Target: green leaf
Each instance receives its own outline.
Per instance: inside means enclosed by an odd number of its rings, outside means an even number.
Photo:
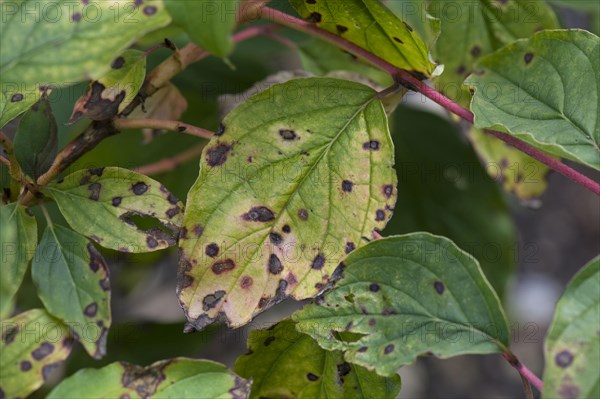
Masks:
[[[238,358],[235,367],[236,372],[242,377],[253,380],[251,398],[286,398],[295,399],[320,398],[391,398],[396,398],[401,386],[399,375],[390,378],[382,377],[362,367],[345,362],[341,351],[324,351],[310,336],[296,332],[294,327],[295,323],[288,319],[281,322],[267,330],[255,330],[251,332],[248,341],[249,353]]]
[[[233,51],[234,45],[231,35],[236,25],[236,16],[240,6],[240,0],[211,0],[199,2],[195,0],[164,0],[166,8],[171,15],[174,23],[186,31],[192,40],[194,42],[202,48],[219,57],[226,57]]]
[[[501,298],[508,278],[515,267],[516,231],[510,212],[499,188],[486,174],[471,146],[464,140],[458,127],[437,115],[407,107],[400,107],[392,117],[393,135],[396,151],[396,162],[400,189],[395,214],[386,228],[384,235],[402,234],[423,231],[447,237],[478,260],[486,276]]]
[[[346,261],[345,277],[336,284],[335,289],[327,293],[315,304],[307,306],[293,316],[299,331],[311,335],[326,350],[342,350],[347,361],[363,366],[385,376],[393,375],[399,367],[412,363],[417,356],[427,353],[443,358],[464,354],[484,354],[505,351],[508,345],[508,329],[506,319],[497,296],[482,273],[476,260],[445,238],[425,233],[417,233],[409,235],[390,237],[373,241],[350,255]]]
[[[288,296],[298,299],[311,297],[323,290],[346,253],[364,244],[372,235],[374,229],[383,229],[394,207],[396,178],[393,168],[393,148],[383,107],[372,89],[357,83],[329,78],[309,78],[292,80],[272,87],[250,98],[230,113],[202,154],[199,176],[188,195],[185,219],[180,236],[180,271],[177,291],[189,322],[185,330],[201,329],[222,316],[231,327],[245,324],[255,315]]]
[[[17,85],[6,84],[2,89],[0,93],[0,129],[8,123],[29,109],[45,95],[49,95],[53,91],[48,87],[42,87],[36,90],[28,90],[24,91]]]
[[[591,33],[581,30],[541,31],[528,40],[520,40],[480,60],[478,66],[481,70],[469,77],[464,83],[476,90],[470,107],[475,115],[475,128],[488,128],[505,131],[550,154],[579,162],[600,170],[600,126],[598,119],[600,76],[600,39]]]
[[[431,76],[435,65],[429,60],[428,49],[421,38],[408,23],[399,19],[387,8],[377,0],[349,0],[342,2],[335,0],[320,0],[311,4],[303,0],[290,0],[291,4],[301,16],[321,28],[338,35],[369,51],[397,67],[418,73],[427,76]]]
[[[183,219],[183,204],[178,200],[160,183],[144,175],[125,169],[114,167],[106,167],[76,171],[59,182],[46,186],[42,191],[54,199],[66,220],[73,229],[97,242],[101,246],[119,251],[136,253],[153,251],[166,248],[176,243],[178,229]]]
[[[555,316],[545,342],[545,362],[543,398],[600,398],[600,376],[598,372],[598,360],[600,356],[600,257],[596,257],[580,270],[569,284],[557,304]]]
[[[470,94],[467,88],[461,88],[463,81],[471,73],[478,59],[520,38],[528,38],[539,30],[559,28],[556,18],[550,7],[540,0],[515,0],[502,2],[491,0],[465,0],[449,2],[438,0],[428,0],[427,11],[441,20],[441,33],[437,41],[433,52],[437,61],[444,65],[444,71],[436,80],[436,87],[452,99],[465,106],[469,105]]]
[[[163,360],[146,367],[142,367],[124,362],[116,362],[99,369],[83,369],[63,381],[48,395],[47,399],[76,399],[105,397],[116,398],[179,398],[183,399],[202,398],[220,398],[243,399],[248,398],[251,383],[238,377],[221,364],[212,361],[181,358],[176,358],[169,360]]]
[[[338,71],[349,71],[358,73],[384,86],[388,86],[392,84],[392,80],[388,74],[363,63],[356,59],[351,55],[343,51],[331,44],[317,39],[313,39],[300,45],[298,49],[301,61],[305,70],[319,76],[324,76],[331,72]]]
[[[518,198],[526,202],[539,197],[545,192],[548,185],[548,177],[549,167],[491,135],[480,129],[470,128],[468,133],[476,151],[483,161],[489,176],[499,182],[506,191],[512,193]]]
[[[22,170],[29,176],[36,179],[49,169],[58,151],[57,125],[47,96],[42,96],[42,98],[27,111],[22,118],[16,132],[14,140],[14,154]]]
[[[2,92],[9,83],[28,88],[42,84],[52,83],[57,85],[70,84],[89,79],[97,79],[109,70],[116,54],[120,54],[145,33],[158,29],[170,23],[171,19],[160,0],[146,0],[138,7],[135,0],[125,0],[86,2],[77,2],[66,0],[23,0],[25,1],[2,3],[2,11],[3,17],[0,22],[0,71]]]
[[[33,309],[2,321],[2,337],[0,344],[0,397],[9,398],[26,397],[41,386],[69,355],[71,351],[72,341],[69,334],[69,330],[59,321],[53,318],[43,309]]]
[[[0,242],[1,254],[0,272],[1,276],[0,283],[0,314],[4,314],[21,284],[29,262],[34,254],[37,243],[37,225],[35,217],[29,214],[27,209],[23,206],[18,206],[15,204],[11,204],[0,207],[1,232]]]
[[[106,352],[106,336],[111,323],[110,302],[110,285],[108,268],[102,256],[88,240],[69,229],[58,225],[47,227],[43,235],[32,263],[32,278],[45,308],[54,316],[65,322],[73,332],[73,336],[80,341],[86,350],[93,358],[100,359]]]
[[[386,5],[399,19],[407,21],[426,43],[429,50],[434,46],[441,29],[441,21],[437,18],[427,12],[426,2],[421,0],[394,0],[392,1],[383,1]]]
[[[76,101],[69,123],[73,123],[84,116],[94,120],[101,120],[110,119],[122,111],[133,101],[144,82],[146,74],[146,57],[143,52],[136,50],[126,50],[121,56],[116,58],[111,65],[111,70],[98,79],[91,82],[86,93]]]

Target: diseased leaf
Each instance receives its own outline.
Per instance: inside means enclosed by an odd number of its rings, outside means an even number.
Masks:
[[[134,110],[129,116],[130,119],[141,119],[145,118],[149,119],[170,120],[179,120],[188,107],[187,100],[173,83],[168,83],[152,96],[144,101],[144,110],[139,107]],[[144,136],[144,143],[147,144],[155,137],[158,132],[150,128],[142,129]]]
[[[180,358],[156,362],[149,366],[143,367],[123,362],[116,362],[99,369],[83,369],[63,381],[49,394],[48,399],[77,399],[105,397],[110,398],[173,398],[190,399],[201,398],[244,399],[248,398],[251,383],[240,378],[228,370],[226,366],[212,361]]]
[[[235,369],[238,374],[253,381],[251,398],[284,398],[297,399],[320,398],[364,398],[391,399],[396,398],[401,386],[399,375],[395,375],[390,378],[382,377],[362,367],[350,364],[345,361],[341,352],[323,350],[310,336],[296,332],[294,327],[295,323],[288,319],[281,322],[267,330],[256,330],[251,332],[248,341],[249,353],[237,359]]]
[[[59,367],[71,352],[72,339],[66,326],[52,317],[44,309],[33,309],[2,321],[0,348],[0,397],[9,398],[26,397],[40,387],[50,376],[55,369]]]
[[[122,111],[133,101],[144,82],[146,74],[146,57],[143,52],[136,50],[127,50],[112,62],[110,70],[103,76],[91,82],[85,94],[79,98],[75,105],[69,122],[74,123],[82,117],[86,117],[95,120],[101,120],[110,119]]]
[[[450,98],[464,106],[468,105],[471,97],[467,88],[461,88],[464,80],[473,70],[475,63],[483,56],[489,54],[518,39],[531,37],[535,32],[544,29],[555,29],[559,27],[556,18],[550,7],[541,0],[515,0],[502,2],[493,0],[465,0],[449,2],[441,0],[427,0],[427,11],[441,20],[441,32],[433,51],[436,60],[444,66],[444,71],[436,80],[436,87]]]
[[[1,232],[0,243],[1,252],[0,283],[0,314],[5,314],[6,310],[10,307],[12,299],[20,286],[26,271],[29,262],[34,254],[37,243],[37,225],[35,217],[29,214],[27,209],[23,206],[18,206],[14,203],[0,207]]]
[[[383,86],[388,86],[392,84],[392,80],[388,74],[362,62],[351,55],[343,51],[331,44],[318,39],[313,39],[300,45],[298,49],[301,61],[305,70],[319,76],[324,76],[331,72],[338,71],[349,71],[359,73]]]
[[[148,0],[141,2],[134,0],[94,1],[96,2],[61,0],[25,0],[20,2],[4,3],[2,9],[3,17],[0,21],[0,71],[2,91],[8,82],[30,88],[50,83],[58,85],[71,84],[86,80],[99,78],[109,69],[115,54],[120,54],[136,40],[146,33],[167,25],[171,20],[161,0]]]
[[[23,91],[18,85],[11,84],[0,80],[1,87],[0,94],[0,129],[8,123],[29,109],[45,95],[49,95],[53,90],[49,87],[43,86],[34,90],[27,90]]]
[[[480,60],[478,64],[479,71],[468,78],[465,83],[474,89],[475,93],[470,107],[475,115],[475,127],[506,131],[511,134],[550,154],[579,162],[600,170],[600,126],[598,119],[600,76],[600,39],[591,33],[581,30],[540,31],[530,39],[518,41]]]
[[[236,16],[238,12],[240,0],[207,0],[200,2],[193,0],[164,0],[168,11],[172,16],[174,24],[178,25],[186,31],[192,40],[202,48],[207,50],[213,54],[220,57],[227,57],[232,51],[234,47],[231,35],[236,25]]]
[[[515,267],[516,231],[509,209],[500,189],[487,175],[469,144],[455,125],[432,113],[401,106],[392,116],[392,129],[396,152],[396,167],[399,178],[399,191],[395,214],[386,228],[384,235],[402,234],[423,231],[447,237],[478,260],[485,275],[502,299],[507,281]]]
[[[598,361],[600,354],[600,257],[596,257],[580,270],[569,284],[557,304],[555,316],[545,342],[545,362],[543,398],[595,398],[600,397],[600,376],[598,372]]]
[[[27,111],[22,118],[17,129],[14,140],[14,154],[22,170],[29,176],[36,179],[49,169],[58,151],[57,125],[49,102],[47,96],[42,96],[42,98]]]
[[[549,167],[491,135],[487,134],[480,129],[470,128],[469,135],[475,149],[481,158],[490,177],[499,182],[506,191],[514,194],[517,198],[527,201],[541,196],[547,188]]]
[[[103,357],[106,352],[106,337],[111,323],[109,270],[102,256],[88,240],[69,229],[58,225],[47,227],[43,235],[32,263],[32,279],[38,291],[38,295],[46,308],[52,315],[60,319],[69,326],[75,339],[79,340],[89,354],[96,359]]]
[[[421,38],[407,22],[399,20],[388,8],[377,0],[349,0],[345,1],[331,0],[321,0],[309,3],[304,0],[290,0],[291,4],[301,16],[319,27],[344,38],[369,51],[396,66],[426,76],[431,76],[435,65],[429,59],[427,47]]]
[[[393,375],[399,367],[413,362],[417,356],[427,353],[443,358],[464,354],[483,354],[504,351],[508,345],[508,327],[499,299],[482,273],[476,260],[461,250],[448,239],[426,233],[416,233],[408,235],[391,237],[373,241],[350,255],[346,260],[345,277],[337,283],[335,289],[326,293],[322,299],[294,314],[298,331],[311,335],[326,350],[343,350],[346,361],[363,366],[385,376]]]
[[[383,229],[391,214],[396,196],[396,177],[393,168],[393,144],[390,138],[384,109],[372,89],[357,83],[327,78],[295,79],[273,86],[238,106],[227,116],[202,155],[199,176],[188,195],[185,219],[180,236],[180,266],[177,292],[189,322],[185,330],[201,329],[222,316],[231,327],[245,324],[255,315],[288,296],[300,299],[311,297],[323,290],[347,253],[360,246],[371,237],[374,229]]]
[[[178,231],[183,219],[183,204],[160,183],[144,175],[125,169],[114,167],[78,170],[59,182],[46,186],[42,191],[53,198],[70,226],[79,233],[85,235],[104,247],[124,252],[150,252],[166,248],[176,244]]]
[[[420,36],[424,41],[429,49],[434,47],[441,28],[441,20],[428,13],[426,1],[420,0],[383,0],[383,2],[400,20],[404,20],[408,22]]]

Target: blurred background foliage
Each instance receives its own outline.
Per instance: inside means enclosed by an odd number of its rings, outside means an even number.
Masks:
[[[600,251],[599,234],[600,201],[597,197],[558,175],[550,174],[548,191],[534,204],[520,202],[490,178],[467,138],[466,127],[455,123],[443,112],[419,95],[409,94],[390,119],[390,127],[396,148],[396,165],[399,179],[398,198],[394,216],[383,234],[387,235],[421,231],[428,231],[449,237],[479,260],[487,276],[504,299],[512,325],[514,352],[539,375],[543,368],[542,343],[556,301],[566,283],[579,268]],[[232,367],[237,356],[245,352],[247,334],[250,329],[268,327],[301,306],[288,300],[267,312],[242,329],[230,331],[221,326],[190,335],[182,334],[184,317],[175,297],[176,248],[149,254],[125,254],[101,249],[111,269],[114,323],[108,338],[108,355],[100,361],[93,361],[79,345],[64,367],[64,376],[84,367],[100,367],[119,359],[143,365],[162,359],[179,356],[201,357],[220,361]],[[299,44],[298,50],[266,37],[258,37],[238,44],[230,59],[234,69],[213,56],[191,66],[172,81],[189,102],[181,121],[215,131],[223,116],[218,105],[219,96],[244,92],[256,83],[281,70],[306,70],[318,76],[340,68],[362,73],[383,84],[386,77],[337,50],[296,32],[283,30],[279,33]],[[464,356],[449,360],[421,359],[414,365],[402,369],[403,385],[400,397],[491,398],[523,396],[520,378],[497,356]],[[116,166],[133,169],[171,157],[202,143],[202,139],[175,133],[158,134],[147,143],[141,131],[127,131],[106,140],[70,167],[69,171],[98,166]],[[86,83],[52,91],[50,99],[59,125],[60,148],[85,129],[89,121],[82,120],[73,125],[66,125],[76,100],[85,91]],[[599,5],[593,1],[551,1],[562,27],[582,27],[598,33]],[[198,172],[198,156],[168,171],[154,176],[183,201]],[[144,38],[136,47],[145,50],[167,37],[182,47],[189,39],[176,27],[167,27]],[[18,294],[14,309],[19,312],[40,305],[28,274]],[[169,49],[161,49],[150,54],[148,60],[149,70],[170,55]],[[53,204],[48,204],[51,217],[59,224],[67,225]],[[8,185],[8,170],[0,164],[1,185]],[[276,1],[271,6],[293,13],[287,2]],[[33,396],[42,398],[52,386],[48,384]],[[44,231],[44,217],[38,217],[39,233]],[[16,120],[6,130],[10,133],[16,125]]]

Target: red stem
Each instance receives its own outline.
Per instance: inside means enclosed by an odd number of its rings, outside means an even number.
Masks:
[[[305,21],[268,7],[264,7],[262,16],[284,26],[316,36],[364,59],[373,65],[385,71],[391,75],[399,82],[408,88],[421,93],[446,109],[472,124],[475,120],[472,112],[464,108],[433,88],[427,85],[408,72],[398,68],[368,51],[347,40]],[[580,185],[600,196],[600,184],[545,153],[506,133],[490,130],[484,130],[488,133],[523,152]]]
[[[543,392],[543,384],[542,380],[538,377],[522,363],[518,360],[516,356],[511,352],[505,352],[501,354],[509,363],[514,368],[519,372],[519,374],[533,385],[538,391]]]

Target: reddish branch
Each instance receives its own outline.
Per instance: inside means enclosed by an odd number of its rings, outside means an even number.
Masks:
[[[406,87],[422,94],[473,125],[474,116],[470,111],[464,108],[433,88],[424,83],[407,71],[398,68],[368,51],[345,39],[322,29],[310,23],[271,8],[264,7],[262,17],[287,27],[315,36],[366,60],[373,65],[385,71]],[[591,191],[600,196],[600,184],[545,153],[510,135],[502,132],[487,130],[486,132],[516,148]]]

